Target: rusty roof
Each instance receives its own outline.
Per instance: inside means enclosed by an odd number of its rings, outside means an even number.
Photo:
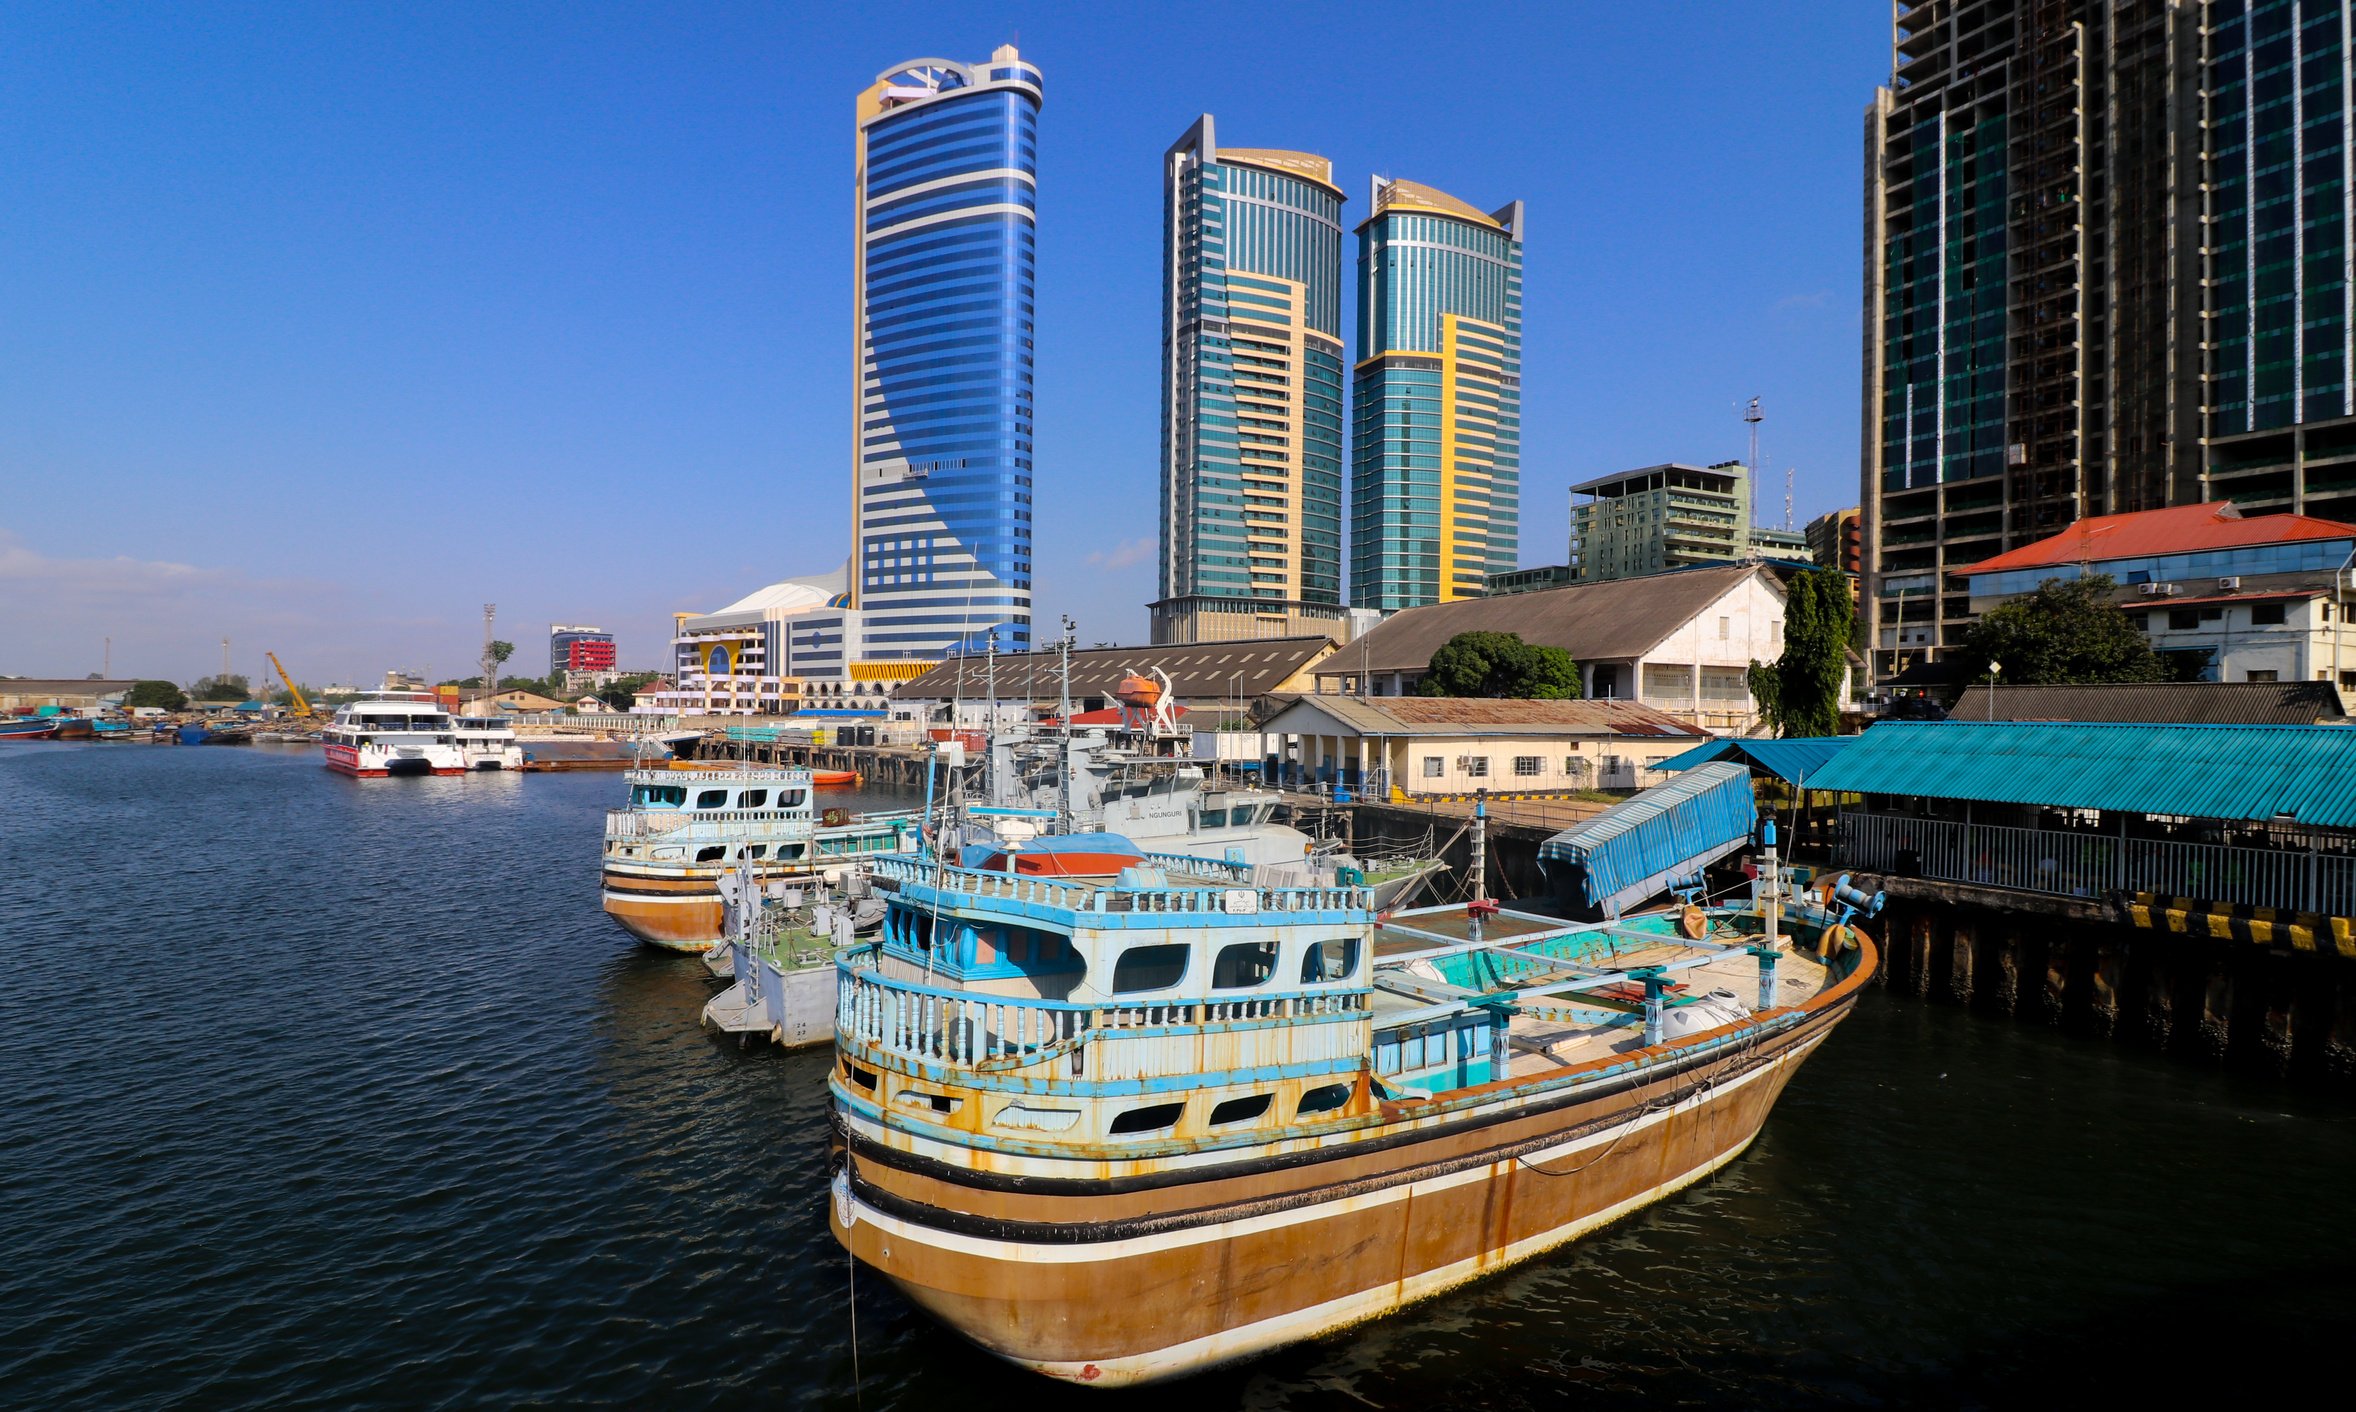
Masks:
[[[2356,526],[2304,515],[2276,514],[2245,517],[2231,502],[2208,502],[2147,511],[2085,518],[2044,539],[1949,572],[1970,577],[2004,571],[2177,554],[2257,545],[2314,540],[2356,539]]]
[[[1264,730],[1288,733],[1281,721],[1295,711],[1316,711],[1358,735],[1591,735],[1707,738],[1708,732],[1636,701],[1613,699],[1547,700],[1405,696],[1359,696],[1322,693],[1297,697],[1262,726]]]
[[[1969,687],[1950,712],[1951,719],[1970,721],[2067,721],[2100,723],[2310,725],[2347,719],[2341,697],[2328,681],[2185,683],[2132,683],[2069,685],[2002,685],[1991,690],[1986,684]]]
[[[1076,705],[1091,697],[1110,697],[1122,676],[1159,669],[1170,677],[1172,698],[1182,701],[1250,700],[1280,689],[1286,681],[1333,649],[1332,640],[1320,634],[1288,637],[1172,645],[1073,649],[1071,655],[1071,690]],[[898,686],[891,694],[898,701],[945,701],[960,696],[980,701],[988,695],[989,662],[978,655],[952,659]],[[999,654],[995,660],[996,689],[1002,701],[1056,702],[1061,689],[1058,655],[1052,651]]]

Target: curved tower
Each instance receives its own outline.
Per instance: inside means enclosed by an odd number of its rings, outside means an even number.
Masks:
[[[860,610],[861,646],[849,669],[854,681],[901,681],[996,631],[1001,649],[1027,649],[1031,623],[1036,126],[1043,95],[1039,71],[1008,45],[980,64],[917,59],[887,72],[858,97],[856,297],[858,413],[854,456],[852,606]]]
[[[1218,147],[1212,118],[1206,114],[1165,155],[1164,388],[1160,593],[1151,608],[1153,642],[1170,643],[1320,633],[1342,636],[1341,559],[1343,348],[1339,326],[1343,192],[1333,184],[1330,161],[1304,152]]]
[[[1485,594],[1487,574],[1514,569],[1518,561],[1520,372],[1523,208],[1517,201],[1491,214],[1420,183],[1375,179],[1372,214],[1359,227],[1359,354],[1353,389],[1351,604],[1386,611]]]

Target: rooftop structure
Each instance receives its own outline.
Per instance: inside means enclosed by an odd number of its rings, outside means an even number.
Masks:
[[[1212,116],[1205,114],[1165,154],[1163,365],[1164,381],[1160,593],[1151,610],[1154,642],[1173,643],[1318,633],[1342,637],[1342,476],[1341,193],[1326,159],[1308,153],[1219,147]]]
[[[675,614],[671,687],[639,694],[639,704],[649,711],[709,715],[773,715],[794,713],[810,690],[881,697],[883,686],[851,682],[848,665],[859,638],[861,615],[848,607],[848,566],[833,572],[786,579],[765,586],[711,613]]]
[[[1573,581],[1588,583],[1641,576],[1699,564],[1735,562],[1752,556],[1750,471],[1742,463],[1729,461],[1705,467],[1670,462],[1596,478],[1571,487],[1569,559]]]

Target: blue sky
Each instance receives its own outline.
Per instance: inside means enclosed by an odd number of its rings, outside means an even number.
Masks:
[[[914,56],[977,59],[1010,40],[1044,68],[1038,318],[1037,618],[1072,613],[1085,640],[1142,641],[1154,581],[1160,153],[1205,110],[1226,142],[1328,154],[1360,220],[1370,173],[1417,179],[1486,207],[1527,202],[1522,561],[1562,560],[1568,484],[1617,468],[1742,454],[1741,399],[1765,398],[1764,456],[1776,475],[1797,467],[1799,518],[1856,500],[1862,108],[1886,67],[1886,10],[1873,4],[1256,5],[8,6],[0,31],[0,673],[96,672],[109,635],[115,672],[187,678],[218,667],[225,634],[241,672],[275,649],[308,681],[369,678],[394,665],[454,674],[475,656],[484,601],[532,663],[552,620],[615,628],[625,664],[661,664],[671,611],[709,609],[777,577],[829,568],[845,556],[851,404],[851,102],[879,70]]]

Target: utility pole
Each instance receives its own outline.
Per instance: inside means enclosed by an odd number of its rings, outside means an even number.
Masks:
[[[225,680],[231,675],[230,650],[230,639],[225,636],[222,640],[223,663],[221,676]]]
[[[111,635],[103,639],[104,644],[102,660],[102,679],[111,680]]]

